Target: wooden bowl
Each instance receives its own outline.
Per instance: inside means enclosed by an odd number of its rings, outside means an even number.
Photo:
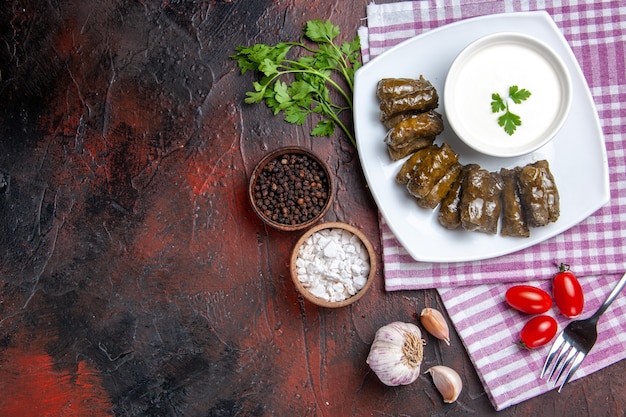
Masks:
[[[319,221],[326,213],[331,206],[334,195],[334,183],[328,165],[310,150],[299,146],[288,146],[274,150],[260,160],[253,171],[249,184],[249,198],[254,211],[267,225],[282,231],[292,231],[304,229]],[[279,174],[271,174],[266,169],[270,164],[283,165],[290,165],[280,163],[289,159],[284,157],[293,155],[315,163],[323,174],[318,182],[313,181],[313,187],[307,174],[300,174],[307,176],[294,178],[282,177],[286,181],[285,186],[301,187],[287,196],[282,187],[268,185],[268,178]],[[275,190],[271,189],[260,190],[259,187],[279,187]],[[271,195],[263,195],[266,191]],[[284,216],[290,216],[291,221]],[[294,214],[297,210],[301,214]],[[265,206],[264,201],[270,204]],[[305,168],[304,173],[309,172]],[[302,193],[308,193],[305,197]],[[308,196],[309,200],[305,201]],[[287,212],[283,212],[286,208]]]
[[[376,256],[373,247],[370,242],[364,234],[353,226],[344,223],[336,222],[330,222],[317,225],[305,232],[296,243],[292,252],[290,264],[290,273],[295,286],[304,298],[310,302],[319,306],[329,308],[337,308],[346,306],[355,302],[361,298],[370,288],[376,272]],[[341,229],[350,233],[359,239],[366,251],[369,259],[369,271],[366,282],[360,290],[350,297],[340,301],[329,301],[323,298],[318,297],[311,293],[303,284],[298,277],[297,266],[296,266],[299,256],[300,249],[307,239],[316,233],[328,229]]]
[[[516,157],[528,154],[544,146],[556,136],[567,119],[573,98],[571,77],[565,64],[558,54],[542,41],[529,35],[513,32],[498,32],[480,38],[463,49],[454,60],[447,74],[443,93],[445,113],[450,127],[463,142],[478,152],[495,157]],[[518,94],[514,100],[509,96],[523,89],[530,94],[522,99]],[[513,121],[512,116],[518,117],[519,129]],[[512,117],[502,119],[507,113]],[[495,99],[496,92],[499,98]]]

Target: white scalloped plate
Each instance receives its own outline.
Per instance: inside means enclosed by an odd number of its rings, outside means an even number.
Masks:
[[[529,247],[561,233],[582,221],[607,203],[610,198],[608,164],[602,131],[591,93],[581,69],[566,40],[548,13],[541,11],[498,14],[464,20],[435,29],[405,41],[382,54],[359,69],[355,76],[354,111],[355,130],[360,160],[369,186],[383,217],[396,237],[411,256],[418,261],[441,262],[466,261],[493,258]],[[531,229],[531,238],[505,237],[461,230],[450,231],[439,225],[437,219],[438,210],[429,210],[418,207],[405,188],[395,182],[395,176],[403,161],[391,162],[384,143],[385,129],[379,119],[379,103],[375,93],[378,80],[387,77],[419,77],[421,74],[437,88],[440,97],[438,111],[443,114],[445,131],[437,138],[437,143],[447,142],[458,152],[462,163],[477,163],[489,170],[519,166],[542,159],[548,160],[560,192],[561,214],[559,220],[544,227]],[[571,76],[574,95],[569,117],[555,138],[547,145],[528,155],[512,158],[496,158],[480,154],[463,144],[448,125],[443,108],[443,88],[448,69],[457,54],[472,41],[489,34],[503,31],[524,33],[538,38],[554,49],[564,61]]]

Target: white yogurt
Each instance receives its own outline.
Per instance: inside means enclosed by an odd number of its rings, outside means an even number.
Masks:
[[[492,42],[484,41],[482,45],[462,53],[451,69],[446,83],[445,100],[445,108],[449,123],[458,135],[471,146],[480,151],[494,155],[510,156],[522,154],[535,149],[545,143],[545,137],[554,135],[562,124],[571,100],[567,73],[559,59],[542,44],[518,34],[508,34],[504,39]],[[511,136],[498,123],[498,119],[504,112],[492,113],[491,103],[494,92],[509,103],[509,111],[521,117],[521,124]],[[517,86],[530,92],[531,96],[518,105],[508,98],[510,86]]]

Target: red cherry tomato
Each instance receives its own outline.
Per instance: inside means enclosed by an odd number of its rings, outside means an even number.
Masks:
[[[569,318],[573,318],[577,317],[582,313],[584,305],[584,296],[581,286],[576,277],[569,269],[569,265],[561,264],[559,268],[559,272],[553,277],[553,294],[555,303],[562,314]]]
[[[545,315],[532,317],[525,325],[520,332],[520,337],[519,346],[529,349],[533,349],[544,345],[550,342],[556,334],[558,327],[556,320],[553,317]]]
[[[505,295],[506,302],[513,308],[522,312],[530,314],[537,314],[544,313],[550,309],[552,305],[552,299],[548,293],[541,289],[530,285],[517,285],[508,289]]]

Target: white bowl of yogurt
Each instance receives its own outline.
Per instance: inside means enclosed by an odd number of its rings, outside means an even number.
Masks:
[[[451,128],[462,141],[475,150],[487,155],[499,157],[512,157],[524,155],[539,149],[553,139],[566,121],[572,102],[572,85],[569,73],[563,61],[548,45],[530,35],[514,32],[499,32],[478,39],[462,50],[451,65],[445,81],[443,101],[445,116]]]

